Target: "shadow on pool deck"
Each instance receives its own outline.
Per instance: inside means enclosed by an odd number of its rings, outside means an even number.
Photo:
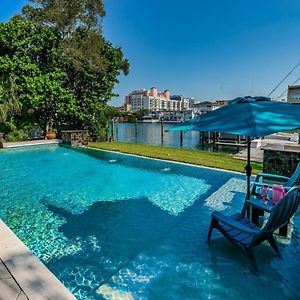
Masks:
[[[50,300],[55,299],[60,300],[75,299],[74,297],[62,284],[29,250],[14,234],[0,219],[1,244],[0,242],[0,299],[6,300],[13,299],[17,299],[21,300],[26,299]]]
[[[5,268],[3,263],[0,259],[0,300],[7,300],[14,299],[18,300],[31,299],[36,299],[37,294],[39,300],[58,300],[71,299],[68,295],[64,295],[61,290],[57,290],[53,285],[49,284],[49,278],[45,277],[45,274],[41,273],[41,269],[32,263],[32,254],[27,252],[22,252],[18,251],[17,253],[13,253],[5,259]],[[9,270],[13,270],[17,278],[13,277]],[[22,275],[22,283],[18,280]]]
[[[33,264],[32,263],[32,253],[28,254],[27,252],[21,253],[19,251],[16,253],[11,253],[11,255],[6,257],[5,264],[0,259],[0,300],[4,300],[17,299],[15,300],[36,299],[37,294],[39,300],[57,300],[70,299],[68,295],[64,295],[61,290],[56,290],[53,285],[49,284],[49,281],[45,274],[39,272],[42,271]],[[12,272],[16,274],[17,278],[14,277],[10,272],[10,270],[15,270]],[[22,283],[18,280],[22,275]]]
[[[23,300],[28,299],[28,298],[24,292],[15,279],[9,271],[1,259],[0,260],[0,300],[15,299],[19,300]]]

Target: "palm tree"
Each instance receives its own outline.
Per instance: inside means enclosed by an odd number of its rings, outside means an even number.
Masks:
[[[21,109],[21,104],[18,99],[16,95],[15,82],[15,77],[12,75],[7,78],[6,81],[3,74],[0,86],[0,123],[4,124],[6,120],[9,115],[14,115],[19,114],[19,113]]]

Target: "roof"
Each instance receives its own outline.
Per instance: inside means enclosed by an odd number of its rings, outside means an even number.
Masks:
[[[300,87],[300,85],[290,85],[292,86],[288,86],[288,88],[289,90],[294,89],[299,89]]]
[[[199,102],[194,104],[194,106],[211,105],[213,104],[213,102],[207,101],[202,101],[204,102]]]

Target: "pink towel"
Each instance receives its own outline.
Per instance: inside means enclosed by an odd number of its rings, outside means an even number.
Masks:
[[[275,205],[283,198],[285,194],[285,190],[283,186],[279,185],[273,185],[272,188],[272,204]]]

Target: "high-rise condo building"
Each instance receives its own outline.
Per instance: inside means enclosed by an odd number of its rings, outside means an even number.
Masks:
[[[125,110],[127,111],[136,112],[141,110],[156,111],[177,111],[188,110],[190,107],[190,99],[182,96],[171,96],[169,90],[166,90],[162,92],[159,92],[156,87],[153,87],[149,90],[143,89],[134,91],[128,94],[125,98]]]

